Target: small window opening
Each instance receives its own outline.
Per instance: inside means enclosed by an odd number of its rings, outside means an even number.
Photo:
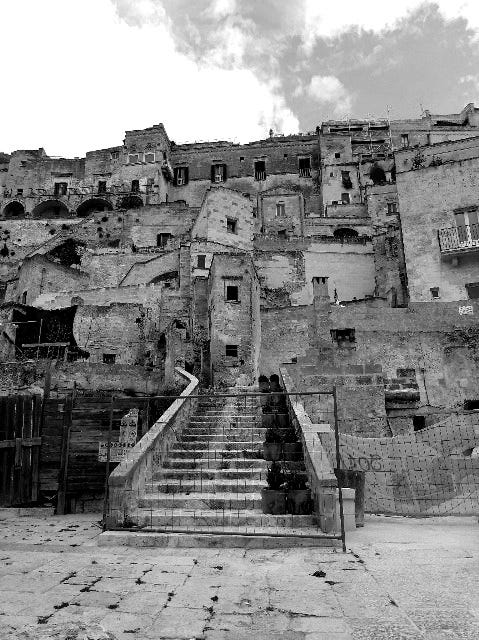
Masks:
[[[139,180],[132,180],[131,185],[131,192],[133,193],[137,193],[140,191],[140,187]]]
[[[330,177],[333,178],[335,174],[333,173],[335,172],[330,172]]]
[[[342,182],[343,188],[348,189],[352,189],[353,186],[352,183],[349,171],[342,171],[341,174],[342,178]]]
[[[238,345],[234,345],[228,344],[226,345],[225,346],[225,355],[228,357],[232,357],[237,358],[238,356]]]
[[[206,263],[205,265],[206,257],[205,255],[198,255],[197,258],[197,268],[204,269],[206,268]]]
[[[465,410],[479,410],[479,399],[467,399],[469,400],[464,400],[464,405],[463,405]]]
[[[350,194],[346,192],[345,192],[341,194],[342,204],[350,204]]]
[[[214,164],[211,168],[211,182],[216,183],[221,183],[226,181],[226,164]]]
[[[23,196],[23,188],[18,188],[17,191],[16,195],[19,196]]]
[[[104,353],[103,356],[103,363],[106,364],[115,364],[116,358],[116,354]]]
[[[227,227],[227,232],[229,233],[236,234],[237,232],[237,220],[232,219],[227,217],[226,221]]]
[[[388,202],[390,203],[387,203],[387,215],[393,215],[397,213],[398,212],[398,208],[397,203],[392,202]]]
[[[107,185],[106,181],[99,181],[98,184],[98,192],[99,194],[106,193],[107,189]]]
[[[119,158],[119,153],[118,151],[114,151],[112,152],[111,153],[111,160],[118,160]]]
[[[439,294],[439,287],[434,287],[430,288],[431,297],[434,299],[436,299],[440,297]]]
[[[63,196],[67,194],[67,188],[68,186],[66,182],[56,182],[54,186],[54,195],[57,196]]]
[[[128,159],[129,159],[129,163],[137,163],[140,161],[140,157],[138,153],[132,153],[134,154],[129,154]]]
[[[403,148],[405,148],[409,147],[409,136],[406,132],[406,134],[401,134],[401,144]]]
[[[284,217],[285,215],[285,202],[283,201],[278,201],[276,204],[276,216],[279,217]]]
[[[26,305],[27,301],[27,291],[24,291],[22,295],[21,303],[25,305]]]
[[[339,329],[331,330],[331,334],[332,340],[340,346],[346,345],[351,343],[355,343],[355,329],[349,328],[345,329]]]
[[[281,239],[287,239],[287,235],[286,230],[282,229],[284,230],[278,230],[278,237]]]
[[[172,234],[168,233],[161,233],[157,234],[157,247],[165,247],[169,241],[172,238]]]
[[[299,166],[299,176],[302,177],[311,177],[311,160],[308,156],[307,158],[299,158],[298,162]]]
[[[414,416],[413,417],[413,425],[414,431],[419,431],[425,428],[426,426],[426,417],[421,415],[416,415]]]
[[[239,300],[238,286],[227,285],[226,288],[226,299],[227,301],[231,301],[238,302]]]
[[[468,299],[479,299],[479,283],[470,283],[465,285],[466,291],[467,291]]]
[[[266,179],[266,170],[265,161],[255,161],[254,166],[255,180],[260,181],[262,181]]]
[[[284,159],[286,159],[288,158],[288,154],[286,153],[284,153],[284,157],[283,155]]]
[[[338,159],[341,157],[341,154],[338,152],[335,153],[335,158]]]
[[[174,167],[174,184],[177,186],[183,186],[188,184],[189,174],[188,167]]]
[[[146,152],[144,155],[144,159],[146,163],[151,163],[155,162],[155,153],[153,152]]]
[[[240,162],[244,162],[245,158],[244,156],[240,156]]]

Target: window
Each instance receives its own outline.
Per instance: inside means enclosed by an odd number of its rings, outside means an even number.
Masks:
[[[340,346],[346,346],[351,343],[355,343],[355,329],[338,329],[330,331],[332,339],[335,342]]]
[[[350,204],[350,194],[346,192],[344,194],[343,192],[341,196],[342,200],[342,204]]]
[[[299,176],[302,177],[311,177],[311,160],[308,156],[307,158],[299,158],[298,162],[299,164]]]
[[[204,269],[206,268],[206,263],[205,265],[206,257],[205,255],[198,255],[197,258],[197,268]]]
[[[226,164],[211,164],[211,182],[226,182]]]
[[[240,162],[244,162],[245,158],[244,156],[240,156]]]
[[[284,201],[278,201],[276,204],[276,215],[277,217],[281,217],[285,216],[285,205]]]
[[[339,152],[336,152],[335,154],[335,158],[338,159],[340,159],[341,155]]]
[[[57,196],[63,196],[67,194],[67,188],[68,186],[66,182],[59,182],[54,184],[54,195]]]
[[[118,151],[114,151],[112,152],[111,153],[111,160],[118,160],[119,158],[119,153]]]
[[[334,172],[330,172],[330,177],[334,177],[335,173],[334,175]]]
[[[17,191],[16,195],[19,196],[23,196],[23,188],[18,188]]]
[[[140,157],[138,153],[130,153],[128,157],[129,163],[137,163],[140,161]]]
[[[342,171],[341,174],[343,187],[347,189],[352,189],[352,183],[349,171]]]
[[[106,364],[115,364],[116,358],[116,354],[103,353],[103,363]]]
[[[397,213],[398,211],[398,207],[397,203],[393,202],[388,202],[387,205],[387,215],[393,215]]]
[[[147,192],[151,193],[153,189],[154,185],[154,178],[150,178],[147,178],[147,182],[146,187]]]
[[[479,299],[479,283],[470,283],[465,285],[468,297],[468,299]]]
[[[431,296],[434,300],[434,298],[439,298],[439,287],[433,287],[431,288],[430,289]]]
[[[227,285],[226,288],[226,301],[232,301],[237,302],[239,301],[238,292],[238,286]]]
[[[228,357],[232,357],[237,358],[238,356],[238,345],[234,345],[228,344],[226,345],[225,346],[225,355]]]
[[[161,233],[157,234],[157,247],[165,247],[170,239],[172,238],[172,234],[168,233]]]
[[[147,163],[151,163],[155,162],[155,153],[150,151],[149,152],[145,152],[144,157],[145,162]]]
[[[254,166],[254,168],[255,180],[260,181],[262,181],[266,179],[266,170],[265,161],[261,160],[263,161],[255,161]]]
[[[413,417],[413,425],[414,431],[419,431],[425,428],[426,426],[426,416],[416,415],[414,416]]]
[[[27,291],[24,291],[22,295],[21,303],[24,305],[26,305],[27,301]]]
[[[284,157],[283,155],[284,159],[286,159],[288,158],[288,154],[286,153],[284,153]]]
[[[174,186],[183,186],[188,184],[188,180],[189,174],[188,167],[174,167]]]
[[[284,229],[280,230],[278,230],[278,237],[281,239],[287,239],[287,237],[286,230]]]
[[[227,228],[227,232],[230,233],[236,234],[237,232],[237,220],[232,219],[227,217],[226,222]]]
[[[99,194],[104,193],[106,193],[107,189],[107,185],[106,181],[99,181],[98,184],[98,192]]]
[[[401,135],[401,144],[403,148],[408,148],[409,146],[409,136],[407,133]]]
[[[461,212],[455,213],[455,221],[457,229],[458,237],[459,242],[468,244],[479,240],[479,226],[478,211],[467,211],[465,212]]]
[[[138,193],[140,190],[139,180],[132,180],[131,185],[131,192],[134,193]]]

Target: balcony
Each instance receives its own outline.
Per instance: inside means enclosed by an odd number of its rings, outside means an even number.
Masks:
[[[258,181],[262,181],[266,180],[266,171],[255,171],[255,180]]]
[[[440,229],[438,232],[439,245],[441,253],[442,259],[455,258],[464,255],[479,252],[479,224],[471,224],[462,226]]]
[[[307,168],[300,168],[299,171],[299,177],[306,178],[311,178],[311,168],[309,167],[305,167]]]

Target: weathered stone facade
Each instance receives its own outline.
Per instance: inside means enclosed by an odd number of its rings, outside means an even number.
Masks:
[[[45,354],[49,343],[37,318],[71,309],[61,317],[71,341],[60,353],[70,367],[103,369],[107,379],[115,366],[141,371],[138,378],[169,378],[178,365],[201,375],[203,384],[253,383],[260,372],[270,375],[287,363],[293,379],[303,388],[326,389],[336,384],[341,402],[340,421],[346,431],[363,435],[401,433],[412,428],[412,417],[437,413],[477,397],[477,304],[472,298],[479,298],[479,239],[478,208],[479,109],[469,104],[460,113],[438,116],[427,113],[419,120],[325,122],[313,133],[276,137],[241,145],[225,142],[178,145],[170,141],[163,125],[125,133],[124,145],[86,153],[86,158],[50,158],[43,149],[0,154],[0,355],[4,362],[27,362],[23,344],[38,343],[37,355]],[[18,329],[20,313],[32,320],[28,335]]]

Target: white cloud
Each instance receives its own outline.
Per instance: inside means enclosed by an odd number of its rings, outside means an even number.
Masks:
[[[269,127],[286,133],[299,131],[298,121],[275,91],[273,83],[266,85],[249,70],[236,71],[198,67],[195,62],[177,52],[166,27],[156,22],[138,29],[119,20],[109,0],[83,0],[79,3],[60,0],[18,0],[1,5],[0,40],[5,51],[15,51],[1,70],[2,86],[12,88],[3,92],[0,125],[0,151],[45,147],[50,155],[82,156],[86,151],[121,144],[125,130],[146,127],[163,121],[170,138],[177,142],[223,138],[247,141],[268,136]],[[142,8],[148,12],[154,4],[145,0]]]
[[[310,84],[302,91],[320,103],[329,103],[333,108],[335,116],[343,116],[349,113],[352,107],[353,98],[346,88],[336,76],[324,76],[316,75],[311,78]]]

